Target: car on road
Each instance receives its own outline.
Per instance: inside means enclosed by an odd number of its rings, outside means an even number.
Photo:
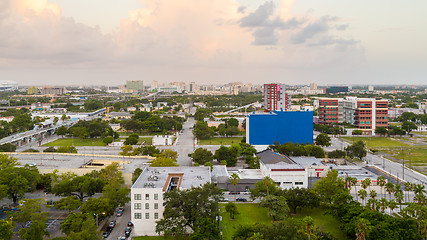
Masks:
[[[116,221],[114,220],[109,223],[109,227],[114,228],[116,224]]]
[[[225,202],[229,202],[229,199],[227,198],[223,198],[222,201]]]
[[[129,220],[127,226],[130,227],[134,226],[132,225],[134,224],[130,221]]]
[[[240,202],[247,202],[247,199],[245,198],[240,197],[235,199],[237,200],[235,201]]]
[[[116,215],[117,217],[121,217],[123,215],[123,211],[121,210],[119,210]]]
[[[104,238],[108,238],[108,237],[110,234],[110,232],[106,231],[104,232],[102,233],[104,234],[102,234]]]

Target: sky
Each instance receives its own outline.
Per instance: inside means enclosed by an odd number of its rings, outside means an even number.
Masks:
[[[115,86],[123,84],[128,80],[143,80],[147,86],[152,81],[167,82],[180,81],[204,84],[217,84],[235,82],[258,84],[277,82],[291,85],[315,83],[320,85],[395,84],[427,84],[427,0],[402,1],[398,0],[353,1],[333,0],[274,0],[270,1],[252,0],[0,0],[0,80],[11,80],[23,85],[101,85]]]

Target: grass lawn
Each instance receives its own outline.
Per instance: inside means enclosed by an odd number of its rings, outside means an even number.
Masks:
[[[387,152],[392,153],[394,157],[401,159],[405,158],[405,163],[407,160],[411,160],[411,163],[420,163],[416,165],[426,165],[427,163],[427,146],[418,146],[416,147],[412,147],[410,153],[408,148],[405,148],[403,154],[402,150],[391,150]]]
[[[258,204],[236,204],[238,209],[239,214],[237,214],[234,220],[229,219],[229,214],[225,212],[225,204],[221,204],[221,210],[222,222],[221,224],[224,240],[231,240],[235,230],[233,229],[239,225],[251,225],[257,223],[269,223],[273,220],[268,216],[268,210],[262,207],[258,207]],[[317,209],[310,209],[296,215],[292,215],[291,217],[297,219],[302,219],[306,216],[311,216],[313,219],[316,226],[317,226],[326,232],[328,232],[338,239],[347,239],[345,234],[340,228],[340,222],[331,215],[325,214],[327,210]]]
[[[408,144],[403,143],[398,140],[395,140],[398,138],[392,137],[394,138],[386,137],[354,137],[354,142],[362,140],[369,148],[394,147],[397,147],[408,146]],[[353,137],[341,137],[351,143],[353,142]]]
[[[213,138],[201,140],[199,141],[199,145],[230,145],[236,143],[240,143],[243,138],[241,137],[215,137]]]
[[[72,146],[74,143],[74,146],[105,146],[106,144],[104,143],[102,138],[92,139],[69,138],[61,138],[47,144],[42,145],[45,146],[53,146],[57,147],[68,146]]]
[[[141,142],[145,142],[145,145],[151,145],[152,143],[152,137],[140,137],[138,140],[138,144],[143,143]]]
[[[222,220],[221,224],[224,240],[231,240],[235,230],[234,228],[240,225],[251,225],[257,223],[268,223],[272,220],[268,216],[268,210],[262,207],[258,207],[258,204],[254,204],[250,203],[246,204],[236,204],[239,214],[235,216],[235,220],[231,220],[228,213],[226,213],[225,208],[225,204],[221,204],[221,212]]]
[[[133,237],[134,240],[157,240],[164,239],[164,237],[162,236],[141,236],[139,237]]]
[[[319,209],[313,209],[311,210],[305,211],[298,215],[292,216],[293,218],[298,219],[302,219],[306,216],[310,216],[313,218],[315,225],[319,227],[321,229],[332,234],[335,238],[340,239],[347,239],[346,235],[345,234],[340,228],[340,222],[331,215],[327,214],[325,210]]]

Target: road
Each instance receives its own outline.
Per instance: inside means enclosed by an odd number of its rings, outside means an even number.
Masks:
[[[427,185],[427,176],[424,175],[406,167],[403,168],[401,163],[394,162],[382,156],[373,154],[368,152],[366,158],[365,158],[368,165],[372,165],[400,179],[416,184],[422,184]],[[343,149],[351,144],[339,139],[331,136],[331,146],[324,149],[327,151],[331,151],[337,149],[345,150]]]
[[[125,232],[127,225],[128,221],[130,221],[131,212],[130,205],[131,204],[126,204],[124,210],[123,215],[120,217],[115,216],[111,217],[106,221],[106,225],[101,228],[102,232],[105,231],[107,225],[108,227],[109,222],[113,220],[116,220],[116,225],[113,230],[109,236],[106,240],[116,240],[120,237],[122,236],[124,237],[125,236]],[[134,234],[132,230],[131,235]]]
[[[193,153],[195,148],[194,143],[194,139],[193,135],[192,130],[193,127],[196,122],[193,117],[189,117],[183,126],[183,133],[179,134],[178,138],[175,144],[176,145],[161,147],[164,148],[168,148],[173,150],[177,152],[178,154],[177,163],[181,166],[192,166],[192,162],[188,154]]]

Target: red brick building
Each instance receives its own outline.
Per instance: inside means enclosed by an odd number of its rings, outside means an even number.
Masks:
[[[336,98],[322,98],[320,99],[319,100],[319,107],[318,109],[319,123],[325,125],[332,125],[339,122],[339,103],[340,99]]]
[[[280,84],[264,84],[264,104],[263,104],[266,111],[285,110],[290,110],[291,100],[290,96],[286,93],[285,89],[286,89],[284,85]]]

